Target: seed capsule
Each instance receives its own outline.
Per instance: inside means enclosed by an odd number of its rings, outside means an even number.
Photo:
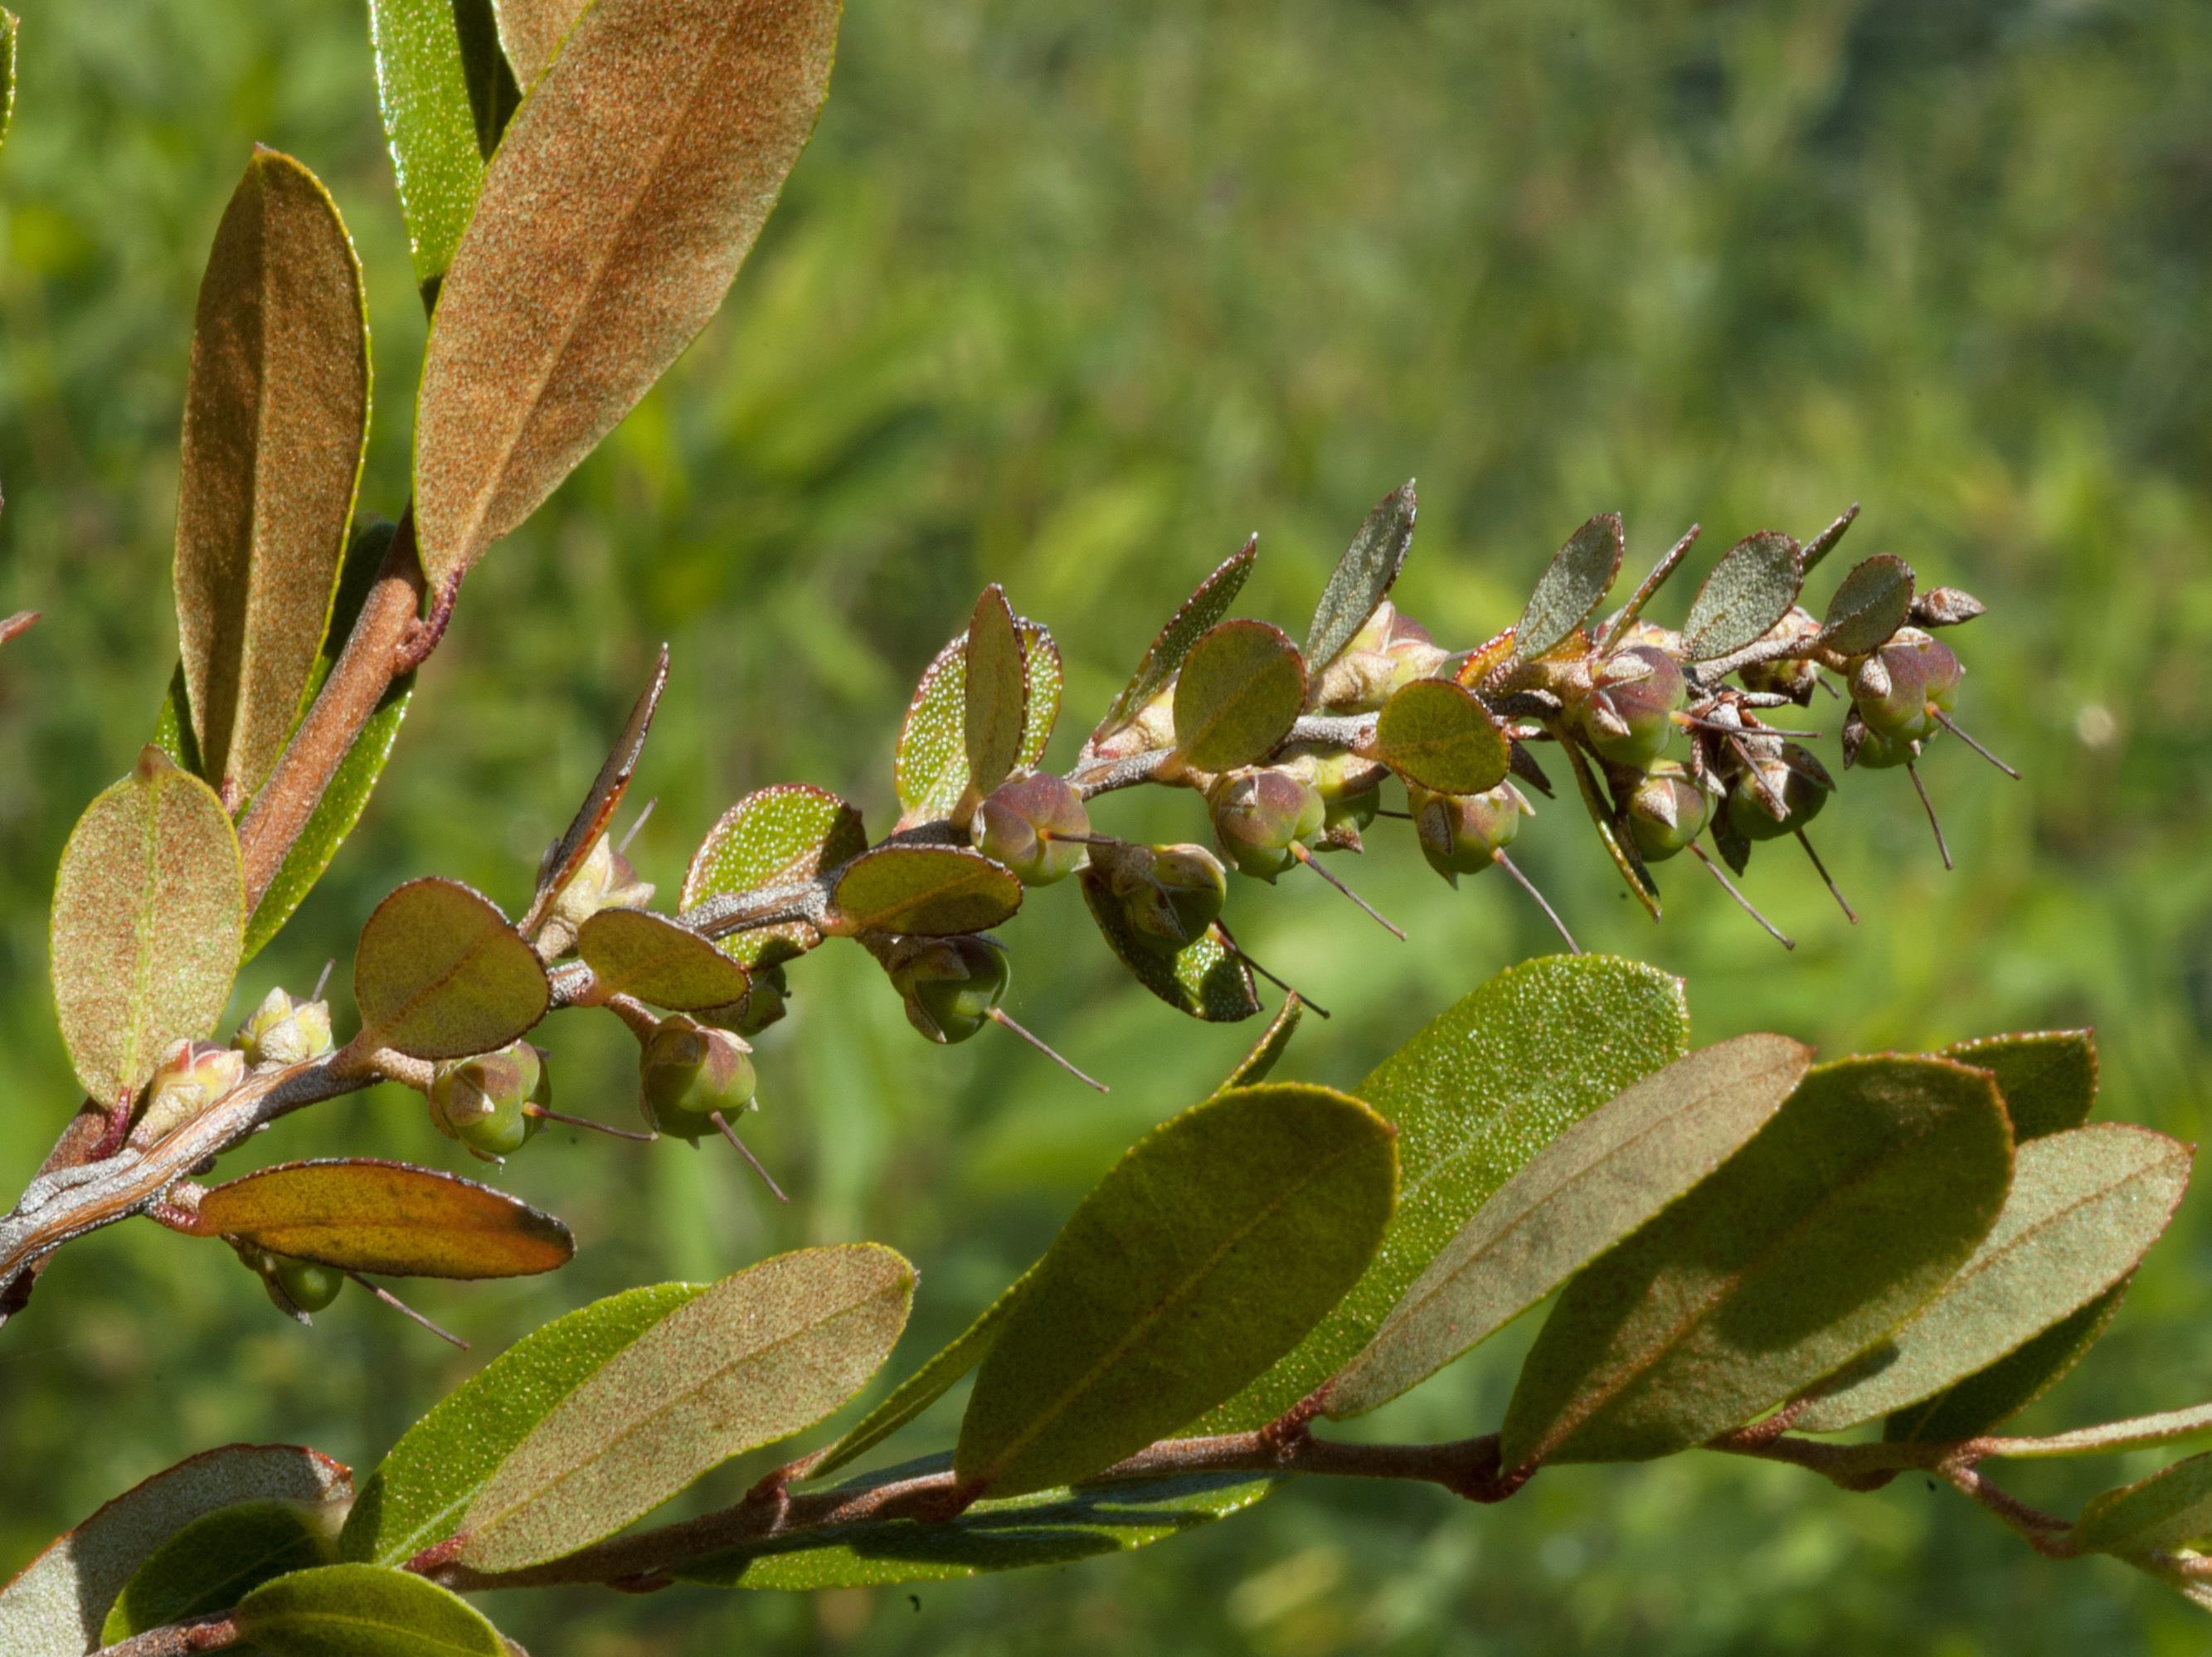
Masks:
[[[1079,792],[1061,778],[1045,773],[1035,773],[1005,782],[978,806],[971,823],[970,838],[975,848],[1012,871],[1027,887],[1046,886],[1064,878],[1082,865],[1086,851],[1079,838],[1090,835],[1090,821]]]
[[[1798,744],[1784,743],[1779,758],[1758,760],[1756,772],[1747,770],[1739,775],[1729,791],[1726,806],[1729,825],[1747,841],[1767,841],[1803,828],[1823,810],[1833,786],[1815,758]],[[1779,797],[1784,809],[1782,816],[1773,815],[1773,797]]]
[[[1645,859],[1656,862],[1670,858],[1691,845],[1704,830],[1710,813],[1711,800],[1679,763],[1662,762],[1654,766],[1629,797],[1626,810],[1633,836]]]
[[[199,1115],[240,1084],[246,1071],[246,1054],[210,1041],[179,1041],[168,1048],[145,1091],[146,1104],[129,1137],[129,1145],[141,1150],[156,1144]]]
[[[1906,628],[1859,664],[1852,677],[1850,689],[1854,705],[1871,732],[1908,740],[1927,738],[1937,726],[1936,711],[1950,712],[1964,670],[1949,646],[1919,629]]]
[[[1334,848],[1360,850],[1360,832],[1370,825],[1382,807],[1382,785],[1390,774],[1386,767],[1345,750],[1299,744],[1282,752],[1277,767],[1311,786],[1324,800],[1325,816],[1317,844]]]
[[[1594,690],[1583,708],[1581,725],[1591,747],[1610,763],[1638,769],[1647,768],[1664,751],[1676,728],[1673,716],[1683,708],[1687,689],[1675,660],[1653,646],[1637,646],[1613,652],[1598,666]]]
[[[1409,806],[1423,854],[1431,867],[1454,884],[1461,874],[1478,874],[1493,866],[1498,853],[1512,842],[1531,807],[1510,780],[1484,792],[1465,796],[1443,795],[1417,788],[1408,789]]]
[[[747,1042],[728,1031],[704,1025],[688,1017],[676,1015],[665,1018],[644,1046],[641,1056],[641,1103],[647,1120],[658,1132],[695,1143],[703,1134],[717,1132],[714,1115],[732,1116],[753,1106],[758,1083]]]
[[[334,1045],[328,1004],[322,1001],[298,1002],[281,988],[272,987],[258,1009],[240,1028],[234,1041],[249,1065],[287,1066],[319,1058],[331,1052]]]
[[[459,1060],[441,1062],[434,1069],[429,1096],[432,1120],[441,1131],[459,1141],[478,1159],[497,1162],[520,1148],[542,1126],[542,1120],[526,1110],[526,1105],[549,1106],[551,1099],[550,1079],[543,1053],[526,1041],[517,1041],[499,1050]]]
[[[902,995],[909,1022],[925,1038],[943,1045],[968,1040],[990,1021],[1010,985],[1010,962],[1006,950],[994,940],[978,934],[902,940],[886,962],[893,985]]]
[[[312,1313],[324,1309],[335,1300],[346,1282],[343,1272],[324,1264],[287,1256],[273,1256],[273,1282],[288,1299],[302,1312]]]
[[[1243,873],[1271,883],[1295,860],[1291,847],[1309,842],[1321,833],[1326,821],[1327,805],[1317,789],[1284,770],[1266,768],[1231,772],[1217,782],[1208,798],[1217,841],[1224,856]]]
[[[1165,954],[1173,954],[1204,935],[1226,907],[1227,872],[1220,860],[1207,848],[1195,844],[1182,843],[1137,848],[1143,854],[1117,860],[1110,884],[1138,940]]]

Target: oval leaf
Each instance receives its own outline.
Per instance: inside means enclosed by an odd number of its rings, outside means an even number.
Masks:
[[[1396,1195],[1397,1162],[1390,1126],[1358,1101],[1326,1089],[1276,1084],[1228,1091],[1172,1120],[1139,1143],[1086,1198],[1033,1271],[980,1369],[954,1455],[962,1485],[1010,1497],[1086,1478],[1186,1423],[1246,1385],[1294,1345],[1362,1273],[1381,1239]]]
[[[1413,480],[1383,498],[1371,511],[1333,572],[1318,604],[1303,652],[1306,661],[1317,670],[1332,662],[1363,628],[1393,586],[1409,552],[1417,514],[1417,501]]]
[[[490,1051],[521,1035],[537,1023],[550,1005],[550,990],[542,962],[489,900],[458,882],[429,877],[399,886],[373,913],[358,941],[355,969],[356,999],[368,1042],[425,1059],[459,1058]]]
[[[976,795],[987,795],[1004,780],[1021,755],[1026,731],[1028,678],[1016,622],[1000,586],[994,583],[978,599],[969,629],[963,662],[963,745],[969,786]]]
[[[2087,1502],[2070,1539],[2081,1551],[2131,1554],[2194,1546],[2212,1534],[2212,1452],[2186,1459],[2132,1484],[2103,1493]]]
[[[1370,1344],[1325,1390],[1325,1413],[1338,1420],[1364,1413],[1398,1396],[1491,1335],[1711,1174],[1762,1128],[1807,1071],[1811,1051],[1779,1035],[1750,1035],[1692,1053],[1647,1077],[1558,1137],[1482,1205],[1395,1306]]]
[[[1619,513],[1604,513],[1588,519],[1560,549],[1538,583],[1515,629],[1515,653],[1525,661],[1544,654],[1569,639],[1602,601],[1616,578],[1625,552],[1622,524]]]
[[[243,1502],[273,1499],[343,1505],[352,1496],[348,1469],[314,1451],[297,1447],[234,1445],[196,1456],[155,1476],[109,1503],[47,1548],[0,1591],[0,1648],[14,1657],[81,1657],[106,1643],[102,1634],[105,1615],[140,1565],[185,1527],[205,1515]]]
[[[503,122],[507,112],[496,112],[496,39],[486,60],[479,5],[447,0],[370,0],[369,14],[381,119],[392,158],[416,284],[431,301],[469,223],[483,185],[485,160],[498,134],[491,121]]]
[[[2081,1126],[2096,1098],[2098,1064],[2094,1033],[2088,1029],[2000,1035],[1945,1047],[1942,1055],[1990,1071],[2003,1096],[2017,1142]]]
[[[558,1269],[574,1257],[574,1242],[565,1224],[506,1193],[449,1174],[376,1159],[333,1159],[296,1162],[260,1170],[205,1192],[197,1211],[199,1233],[232,1236],[276,1253],[365,1273],[467,1279],[517,1277]]]
[[[824,871],[840,868],[868,849],[860,811],[830,792],[807,784],[787,784],[765,788],[741,798],[719,821],[693,855],[682,889],[681,906],[686,912],[715,897],[806,885]],[[795,921],[784,926],[749,930],[722,940],[722,947],[747,967],[772,964],[803,953],[820,942],[820,933],[807,922]]]
[[[641,911],[611,908],[595,912],[578,932],[577,950],[602,986],[674,1011],[691,1011],[728,1005],[745,998],[751,980],[745,968],[711,942],[665,917]]]
[[[368,337],[359,263],[337,208],[315,175],[290,157],[258,146],[220,223],[200,288],[186,387],[174,571],[181,656],[203,773],[234,809],[265,779],[293,725],[329,622],[368,434],[370,391]]]
[[[895,752],[895,786],[908,823],[948,819],[956,813],[972,781],[967,731],[969,693],[967,672],[968,634],[964,633],[945,646],[925,671],[908,707]],[[1013,622],[1021,648],[1021,695],[1025,707],[1015,763],[1033,768],[1042,758],[1058,714],[1064,672],[1059,650],[1042,624],[1018,617]]]
[[[1868,558],[1849,571],[1828,604],[1818,643],[1846,657],[1870,652],[1889,640],[1908,619],[1914,590],[1914,574],[1907,563],[1894,555],[1884,554]]]
[[[1988,1233],[2006,1193],[2013,1158],[2002,1102],[1985,1074],[1939,1059],[1882,1057],[1841,1061],[1814,1070],[1767,1127],[1720,1171],[1571,1284],[1530,1352],[1507,1412],[1501,1449],[1509,1467],[1540,1461],[1637,1460],[1674,1453],[1742,1424],[1830,1372],[1887,1332],[1943,1287]]]
[[[164,1048],[179,1039],[204,1035],[222,1012],[238,966],[245,921],[244,877],[238,842],[229,816],[213,791],[149,745],[131,775],[98,795],[78,821],[61,855],[50,923],[50,968],[59,1025],[77,1077],[92,1100],[109,1107],[135,1094],[152,1073]]]
[[[1784,617],[1796,604],[1802,580],[1800,546],[1790,536],[1766,530],[1743,539],[1722,557],[1698,591],[1681,636],[1692,660],[1703,661],[1720,659],[1761,638]]]
[[[669,651],[665,642],[659,648],[648,683],[634,705],[625,724],[569,825],[544,856],[534,898],[520,929],[526,934],[534,933],[539,921],[589,858],[599,840],[605,833],[633,778],[668,677]]]
[[[1420,679],[1409,683],[1392,695],[1377,717],[1372,756],[1408,781],[1442,794],[1466,795],[1485,792],[1505,779],[1510,763],[1508,742],[1475,693],[1449,679]]]
[[[944,936],[983,931],[1006,920],[1020,907],[1024,891],[1019,880],[1002,866],[971,849],[947,847],[885,846],[867,853],[848,865],[832,891],[832,924],[843,932],[878,931],[927,936]]]
[[[1176,683],[1173,707],[1176,747],[1187,766],[1202,771],[1220,773],[1266,757],[1289,733],[1305,701],[1306,670],[1295,646],[1279,628],[1254,620],[1232,620],[1213,627],[1193,645]]]
[[[368,1480],[347,1518],[338,1545],[343,1558],[396,1566],[453,1534],[476,1494],[551,1410],[639,1335],[707,1290],[704,1285],[670,1284],[638,1288],[594,1302],[533,1331],[447,1397],[408,1430]]]
[[[1397,1127],[1402,1195],[1382,1247],[1359,1282],[1293,1352],[1230,1403],[1207,1414],[1192,1430],[1212,1433],[1255,1429],[1276,1419],[1338,1372],[1366,1345],[1416,1278],[1503,1185],[1565,1130],[1686,1049],[1689,1022],[1680,980],[1640,963],[1595,955],[1541,958],[1498,974],[1433,1020],[1358,1083],[1358,1096]]]
[[[267,1657],[506,1657],[505,1648],[494,1626],[465,1600],[421,1576],[392,1569],[360,1564],[337,1564],[295,1573],[259,1587],[239,1604],[235,1617],[239,1634]]]
[[[1093,847],[1090,865],[1079,871],[1079,885],[1093,920],[1110,950],[1143,986],[1180,1011],[1206,1022],[1237,1023],[1260,1011],[1251,969],[1243,958],[1226,946],[1217,927],[1172,953],[1158,950],[1131,926],[1099,854],[1110,848]]]
[[[1021,643],[1025,710],[1024,730],[1016,762],[1020,768],[1036,768],[1042,760],[1057,719],[1064,683],[1064,665],[1058,646],[1043,624],[1017,617],[1017,628]]]
[[[1093,744],[1135,717],[1176,677],[1197,640],[1225,617],[1256,560],[1256,537],[1253,537],[1235,554],[1215,568],[1170,619],[1152,641],[1130,681],[1118,695],[1092,736]]]
[[[1888,1417],[1882,1433],[1886,1442],[1955,1442],[1989,1433],[2045,1393],[2064,1377],[2105,1332],[2125,1296],[2128,1284],[2124,1281],[1990,1366],[1934,1397]]]
[[[445,585],[530,513],[642,396],[718,307],[812,129],[826,90],[840,9],[835,0],[736,7],[714,0],[598,0],[578,21],[555,61],[510,122],[439,295],[419,395],[415,474],[416,523],[424,569],[434,584]]]
[[[1824,1384],[1795,1421],[1799,1431],[1834,1432],[1920,1401],[1997,1361],[2100,1296],[2128,1276],[2164,1230],[2188,1186],[2192,1148],[2147,1129],[2115,1123],[2046,1135],[2019,1148],[2010,1193],[1995,1224],[1972,1257],[1925,1307],[1856,1363]]]
[[[915,1277],[896,1253],[876,1245],[843,1245],[782,1254],[725,1279],[641,1335],[553,1408],[477,1494],[464,1518],[461,1560],[482,1570],[514,1569],[575,1551],[632,1522],[728,1458],[800,1432],[853,1396],[886,1357],[905,1323]]]
[[[171,1623],[228,1610],[253,1588],[283,1574],[333,1563],[341,1510],[329,1504],[265,1498],[228,1507],[194,1520],[164,1544],[135,1573],[107,1613],[100,1638],[109,1645]]]

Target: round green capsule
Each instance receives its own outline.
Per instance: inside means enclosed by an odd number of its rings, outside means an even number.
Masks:
[[[981,934],[907,940],[908,946],[890,972],[893,984],[901,992],[910,1023],[927,1039],[945,1045],[966,1041],[981,1029],[1004,998],[1011,980],[1010,957],[1002,945]]]
[[[1705,829],[1711,812],[1711,799],[1680,764],[1663,761],[1651,769],[1630,795],[1626,811],[1636,844],[1647,861],[1657,862],[1672,857],[1690,846]]]
[[[1291,847],[1308,843],[1321,833],[1327,821],[1327,803],[1315,786],[1284,769],[1255,768],[1230,773],[1218,780],[1208,797],[1217,841],[1224,857],[1241,872],[1271,883],[1295,861]]]
[[[1853,675],[1850,687],[1853,703],[1869,730],[1894,738],[1913,740],[1927,738],[1940,724],[1936,713],[1951,712],[1964,670],[1949,646],[1917,628],[1905,628],[1862,662]]]
[[[1219,859],[1201,845],[1182,843],[1149,847],[1146,859],[1134,860],[1115,876],[1113,889],[1137,940],[1164,954],[1173,954],[1202,937],[1224,910],[1227,895],[1227,871]]]
[[[1493,866],[1498,853],[1512,842],[1529,807],[1515,786],[1508,780],[1484,792],[1464,796],[1444,795],[1416,787],[1408,788],[1409,806],[1423,855],[1433,869],[1455,884],[1458,876],[1477,874]]]
[[[343,1272],[332,1266],[294,1257],[270,1255],[272,1280],[289,1301],[302,1312],[312,1313],[324,1309],[336,1299],[346,1282]]]
[[[1086,849],[1080,838],[1090,835],[1090,821],[1079,792],[1061,778],[1045,773],[1036,773],[1006,781],[980,804],[971,822],[970,836],[974,847],[1006,866],[1028,887],[1048,885],[1065,878],[1082,865]]]
[[[1832,787],[1818,780],[1826,775],[1810,754],[1797,744],[1784,744],[1781,758],[1759,760],[1756,772],[1747,769],[1738,776],[1729,791],[1726,804],[1729,825],[1745,840],[1765,841],[1805,828],[1824,808]],[[1779,795],[1785,810],[1779,819],[1773,815],[1769,793]]]
[[[1591,748],[1612,764],[1641,770],[1659,758],[1675,732],[1674,715],[1686,704],[1686,685],[1678,665],[1668,654],[1653,646],[1634,646],[1612,653],[1599,666],[1591,695],[1582,708],[1581,728]]]
[[[520,1040],[494,1052],[439,1064],[434,1071],[429,1096],[432,1120],[445,1134],[459,1141],[479,1160],[497,1162],[520,1150],[541,1127],[543,1120],[527,1112],[526,1105],[550,1106],[551,1096],[550,1078],[542,1051]]]
[[[713,1119],[718,1112],[726,1119],[751,1108],[757,1096],[757,1080],[747,1043],[729,1031],[702,1024],[689,1017],[676,1015],[663,1019],[641,1053],[641,1100],[648,1123],[659,1132],[695,1142],[703,1134],[716,1132]]]

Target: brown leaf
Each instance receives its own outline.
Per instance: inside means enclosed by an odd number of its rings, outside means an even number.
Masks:
[[[527,91],[548,67],[584,8],[584,0],[499,0],[496,9],[499,38],[519,84]]]

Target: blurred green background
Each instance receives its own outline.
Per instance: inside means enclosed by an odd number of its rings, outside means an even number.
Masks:
[[[1685,973],[1701,1039],[1776,1027],[1839,1052],[2093,1020],[2105,1051],[2105,1112],[2197,1137],[2212,1035],[2212,9],[2191,0],[1882,0],[1818,5],[1334,3],[883,5],[851,10],[827,117],[725,314],[599,454],[476,574],[360,832],[291,928],[241,979],[234,1018],[275,981],[304,991],[392,883],[441,871],[516,904],[665,638],[676,667],[635,799],[659,797],[638,861],[667,890],[714,816],[750,786],[799,778],[840,788],[890,822],[889,747],[911,682],[988,579],[1056,628],[1070,664],[1062,760],[1188,586],[1256,528],[1264,555],[1245,606],[1295,628],[1363,512],[1408,474],[1422,484],[1407,607],[1462,645],[1509,621],[1549,551],[1589,512],[1623,509],[1639,568],[1694,517],[1714,551],[1758,526],[1808,534],[1852,499],[1867,504],[1847,553],[1887,549],[1983,597],[1961,717],[2028,774],[2014,785],[1950,743],[1925,767],[1961,865],[1945,876],[1901,775],[1853,775],[1817,837],[1864,920],[1853,930],[1786,850],[1762,858],[1748,884],[1801,947],[1786,958],[1692,869],[1672,873],[1663,926],[1635,912],[1571,803],[1525,834],[1526,861],[1583,940]],[[0,1573],[113,1492],[187,1453],[238,1438],[307,1440],[364,1468],[441,1392],[538,1321],[629,1284],[716,1275],[798,1241],[880,1238],[923,1268],[902,1370],[987,1302],[1129,1140],[1211,1084],[1249,1034],[1186,1025],[1129,986],[1057,889],[1013,924],[1018,1015],[1115,1088],[1098,1099],[1006,1040],[928,1049],[859,951],[828,949],[797,970],[795,1013],[761,1043],[765,1105],[750,1133],[799,1200],[776,1211],[730,1156],[544,1138],[503,1179],[574,1223],[583,1254],[550,1281],[419,1290],[420,1303],[477,1343],[456,1355],[354,1294],[302,1332],[222,1251],[131,1224],[69,1248],[0,1348]],[[0,660],[0,1171],[19,1187],[72,1103],[43,961],[52,865],[74,816],[144,740],[174,657],[168,580],[182,375],[201,258],[252,141],[293,151],[331,183],[362,247],[376,324],[378,422],[363,506],[392,513],[403,501],[421,322],[378,124],[359,0],[22,0],[21,96],[0,176],[0,606],[46,613]],[[1914,1480],[1853,1498],[1790,1471],[1690,1457],[1646,1468],[1562,1471],[1497,1510],[1421,1490],[1310,1487],[1138,1558],[906,1591],[802,1597],[538,1595],[489,1607],[541,1657],[773,1651],[1387,1653],[2197,1650],[2207,1625],[2167,1591],[2113,1564],[2045,1565],[1984,1516]],[[1449,893],[1388,832],[1352,874],[1413,936],[1398,945],[1312,881],[1238,889],[1235,915],[1252,949],[1338,1012],[1302,1035],[1290,1072],[1346,1083],[1440,1007],[1551,935],[1501,880]],[[2198,1194],[2140,1278],[2112,1337],[2027,1423],[2048,1426],[2197,1401],[2212,1392],[2212,1199]],[[475,1171],[390,1089],[285,1122],[254,1156],[382,1152]],[[1375,1420],[1378,1432],[1456,1436],[1496,1421],[1525,1327]],[[614,1022],[565,1020],[550,1035],[564,1104],[625,1118],[635,1081]],[[2021,1493],[2062,1507],[2157,1457],[2026,1470]],[[1104,824],[1199,832],[1182,797],[1113,804]],[[950,1442],[945,1408],[899,1448]]]

